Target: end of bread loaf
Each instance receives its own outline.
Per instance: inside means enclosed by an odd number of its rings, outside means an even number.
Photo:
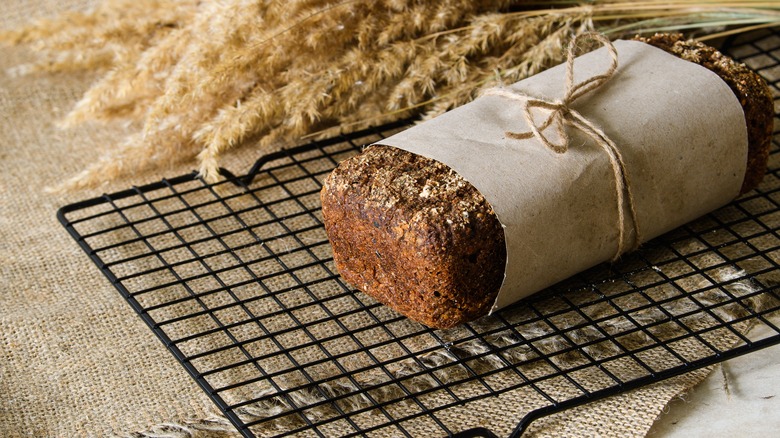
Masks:
[[[434,328],[449,328],[488,314],[503,280],[506,258],[503,230],[494,212],[482,195],[458,174],[439,162],[392,147],[381,146],[369,148],[359,155],[345,160],[327,178],[321,194],[326,231],[332,244],[335,264],[342,278],[353,286],[412,319]]]
[[[737,62],[707,44],[691,40],[686,40],[682,34],[672,34],[660,33],[649,37],[636,37],[635,39],[657,47],[681,58],[700,65],[717,74],[730,88],[739,101],[744,111],[748,136],[748,146],[747,169],[740,193],[743,194],[758,187],[766,171],[773,132],[774,112],[774,105],[771,91],[763,78],[742,63]]]

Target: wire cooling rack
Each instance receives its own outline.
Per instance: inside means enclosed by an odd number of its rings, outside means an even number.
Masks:
[[[208,185],[194,173],[65,206],[58,213],[61,222],[103,273],[239,431],[247,437],[272,435],[475,436],[519,436],[533,419],[652,383],[780,342],[778,282],[780,211],[778,138],[774,142],[769,171],[759,189],[709,215],[653,241],[615,265],[599,266],[492,316],[451,330],[431,330],[404,318],[343,283],[336,272],[321,221],[319,193],[323,179],[340,160],[405,125],[397,123],[263,156],[247,174],[238,178],[226,171],[227,181]],[[778,96],[780,35],[761,32],[732,46],[729,52],[765,76]],[[757,338],[748,328],[763,324],[769,334]]]

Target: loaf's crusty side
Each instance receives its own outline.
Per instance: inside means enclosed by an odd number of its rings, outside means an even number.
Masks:
[[[478,318],[488,312],[502,282],[506,258],[503,230],[488,202],[473,186],[448,167],[433,160],[391,147],[375,146],[341,163],[329,176],[321,193],[326,230],[332,245],[336,267],[343,278],[354,286],[411,318],[432,327],[445,328]]]
[[[488,313],[503,280],[506,258],[503,229],[490,205],[475,188],[446,165],[390,146],[369,147],[360,154],[344,161],[326,179],[321,196],[326,231],[333,248],[334,260],[341,277],[355,287],[412,319],[434,328],[447,328],[473,320]],[[766,84],[753,72],[704,44],[687,42],[677,35],[657,35],[641,40],[708,68],[722,77],[740,100],[746,115],[749,144],[746,173],[741,193],[754,189],[765,172],[772,132],[773,102]]]

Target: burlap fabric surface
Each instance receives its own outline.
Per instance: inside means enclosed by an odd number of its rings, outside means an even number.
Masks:
[[[93,78],[82,74],[16,77],[7,69],[32,61],[27,50],[3,48],[0,57],[0,163],[3,175],[0,190],[1,281],[0,304],[0,436],[102,436],[145,429],[154,424],[170,420],[209,416],[211,403],[110,286],[58,224],[55,211],[64,204],[111,189],[106,186],[98,190],[65,195],[47,194],[43,190],[77,171],[120,133],[121,129],[90,126],[71,131],[60,131],[52,124],[66,113]],[[7,1],[3,4],[2,27],[7,28],[35,16],[52,15],[65,8],[85,8],[84,1]]]
[[[206,437],[234,434],[204,394],[66,233],[55,217],[56,210],[67,203],[189,171],[190,166],[167,169],[164,173],[139,175],[92,190],[56,195],[43,190],[76,173],[130,127],[90,125],[63,131],[55,126],[96,77],[81,73],[17,76],[12,68],[30,62],[34,57],[24,48],[0,48],[0,196],[0,258],[0,342],[0,436],[97,436],[130,435],[137,432]],[[669,400],[701,380],[709,371],[704,370],[538,421],[531,426],[528,436],[644,436]],[[0,27],[9,28],[37,16],[53,15],[62,10],[89,7],[89,1],[5,1]],[[500,400],[488,399],[468,406],[468,414],[478,416],[483,427],[521,415],[511,411],[519,402],[509,394]],[[238,171],[247,169],[258,152],[248,151],[229,157],[225,167]]]

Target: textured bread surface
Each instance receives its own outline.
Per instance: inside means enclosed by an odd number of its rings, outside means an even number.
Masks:
[[[506,258],[505,240],[503,230],[491,206],[473,186],[448,167],[436,161],[388,146],[374,146],[340,164],[326,179],[321,195],[326,232],[332,245],[336,266],[342,278],[355,287],[412,319],[434,328],[447,328],[476,319],[488,313],[503,280]],[[708,68],[723,78],[738,98],[746,115],[749,142],[746,174],[743,182],[742,194],[756,187],[764,174],[772,135],[773,103],[768,87],[757,74],[704,44],[685,41],[678,35],[660,34],[652,37],[638,39]]]
[[[488,202],[473,186],[448,167],[436,161],[391,147],[374,146],[355,157],[346,160],[330,174],[321,193],[326,230],[332,245],[336,266],[341,276],[352,285],[415,320],[432,327],[445,328],[478,318],[488,312],[502,282],[506,258],[503,230]]]

